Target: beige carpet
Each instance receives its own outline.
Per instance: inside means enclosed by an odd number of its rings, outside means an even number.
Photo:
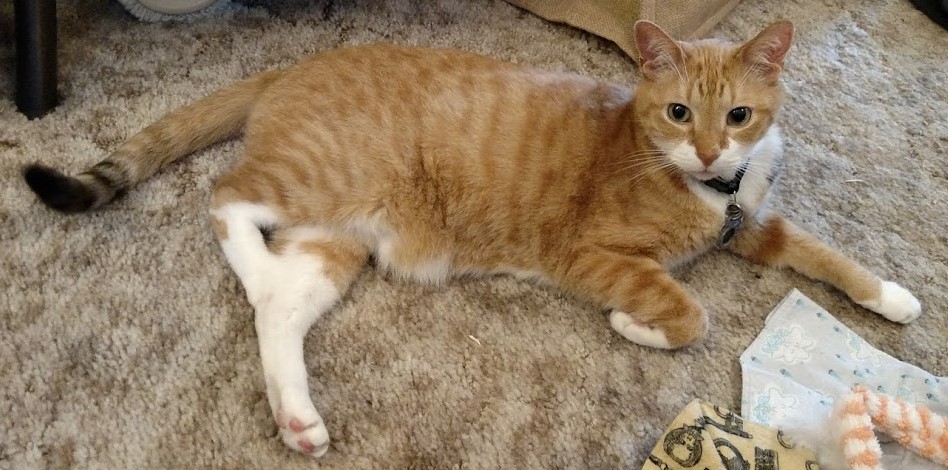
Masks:
[[[550,290],[505,278],[456,282],[441,290],[400,283],[367,271],[342,305],[318,323],[305,344],[313,397],[329,428],[333,445],[321,468],[638,468],[666,424],[695,396],[737,409],[741,382],[738,356],[762,327],[765,315],[794,286],[801,290],[881,349],[939,375],[948,375],[948,121],[947,34],[902,1],[745,0],[715,33],[741,39],[776,17],[792,18],[800,28],[785,78],[791,94],[783,120],[790,162],[775,202],[785,213],[887,278],[897,280],[916,293],[925,306],[924,317],[908,327],[897,326],[843,300],[838,292],[791,273],[760,268],[723,254],[712,254],[677,272],[680,278],[712,311],[712,334],[702,345],[671,354],[638,347],[618,337],[597,310]],[[219,146],[170,168],[103,212],[69,218],[41,208],[20,178],[19,166],[37,160],[71,170],[82,169],[165,112],[253,72],[289,64],[298,56],[340,45],[382,41],[455,47],[552,69],[565,69],[629,83],[635,79],[634,67],[615,46],[580,32],[541,21],[499,0],[247,1],[226,11],[224,16],[194,25],[150,25],[134,21],[113,3],[88,0],[59,2],[63,104],[44,119],[29,122],[13,110],[10,76],[0,78],[0,468],[312,468],[313,462],[286,449],[278,439],[265,400],[251,311],[212,237],[205,209],[211,183],[242,151],[239,141]],[[0,5],[0,60],[12,60],[10,1]]]

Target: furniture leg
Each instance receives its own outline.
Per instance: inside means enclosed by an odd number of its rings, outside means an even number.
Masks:
[[[57,28],[55,0],[15,0],[14,7],[16,46],[16,84],[15,101],[19,110],[31,119],[43,116],[57,104]]]

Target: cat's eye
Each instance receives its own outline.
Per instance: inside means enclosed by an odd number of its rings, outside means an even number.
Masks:
[[[684,123],[690,121],[692,116],[691,110],[685,106],[681,104],[677,103],[673,103],[668,106],[667,111],[669,118],[676,122]]]
[[[750,119],[752,113],[750,108],[746,107],[738,107],[733,109],[728,113],[727,118],[727,124],[731,126],[740,126],[746,124]]]

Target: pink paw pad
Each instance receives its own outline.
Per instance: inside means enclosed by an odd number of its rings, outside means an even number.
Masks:
[[[299,439],[297,442],[300,448],[309,453],[315,452],[316,446],[309,441],[305,439]]]
[[[299,420],[295,418],[294,418],[289,421],[289,427],[292,431],[297,432],[301,432],[305,430],[306,426]]]

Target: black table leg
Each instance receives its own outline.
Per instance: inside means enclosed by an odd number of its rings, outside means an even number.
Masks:
[[[16,88],[15,101],[19,110],[30,119],[40,117],[52,109],[57,103],[57,29],[55,0],[15,0],[14,8],[16,45]]]

